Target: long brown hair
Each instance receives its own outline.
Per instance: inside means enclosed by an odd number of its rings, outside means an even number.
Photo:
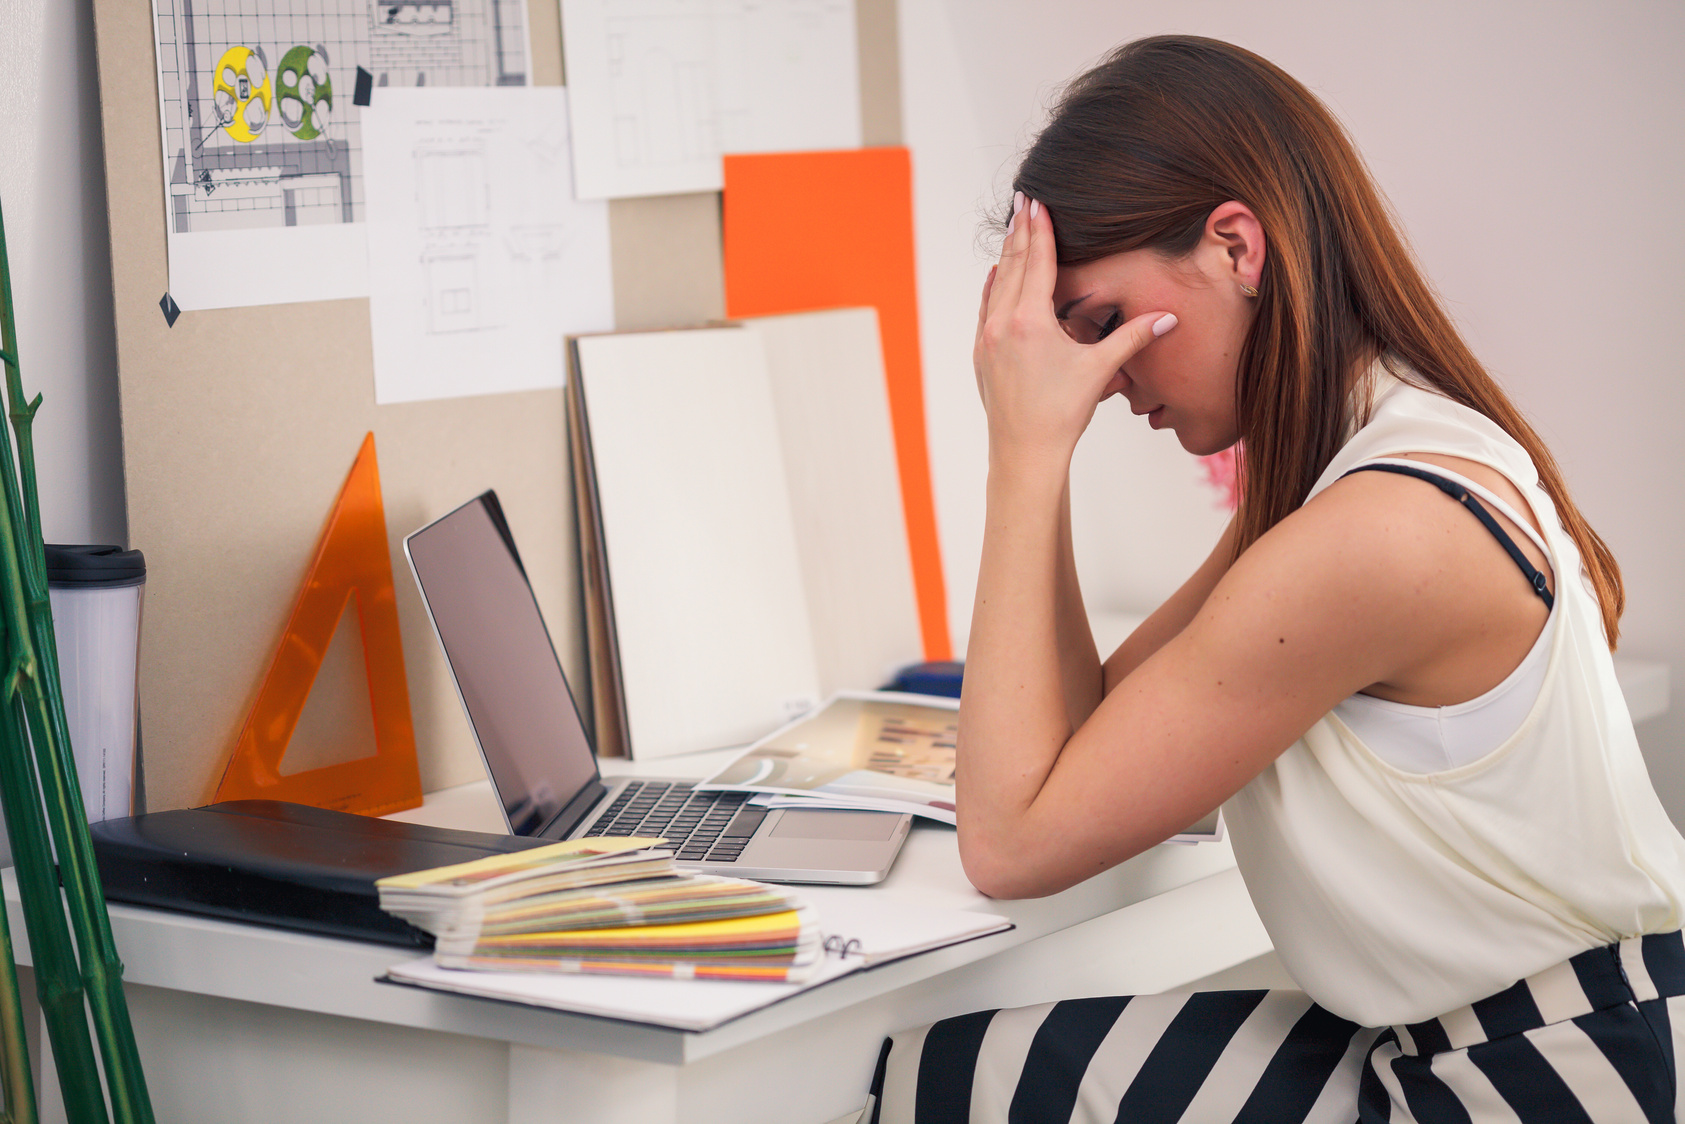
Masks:
[[[1399,356],[1420,383],[1490,418],[1526,449],[1595,585],[1608,644],[1614,648],[1625,597],[1618,564],[1570,498],[1559,469],[1541,439],[1474,356],[1421,273],[1350,138],[1335,117],[1309,90],[1266,59],[1226,42],[1190,36],[1160,36],[1127,43],[1065,88],[1019,169],[1013,187],[1045,205],[1055,220],[1061,264],[1080,264],[1144,246],[1175,259],[1194,250],[1210,212],[1229,199],[1248,204],[1264,228],[1267,255],[1256,315],[1239,362],[1235,401],[1243,451],[1236,554],[1300,506],[1345,439],[1354,382],[1374,356]]]

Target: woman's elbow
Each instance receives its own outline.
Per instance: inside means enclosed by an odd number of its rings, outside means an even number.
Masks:
[[[1003,839],[990,839],[986,833],[968,830],[962,825],[959,830],[959,847],[962,866],[967,878],[976,889],[988,897],[999,900],[1015,900],[1040,897],[1056,892],[1065,887],[1052,884],[1038,873],[1032,854],[1024,847]]]
[[[1018,900],[1048,896],[1065,890],[1149,848],[1152,840],[1125,841],[1122,847],[1096,847],[1090,851],[1078,850],[1067,832],[1057,838],[1040,841],[1024,832],[978,830],[967,826],[963,816],[958,831],[960,855],[964,872],[973,886],[988,897],[1003,900]]]

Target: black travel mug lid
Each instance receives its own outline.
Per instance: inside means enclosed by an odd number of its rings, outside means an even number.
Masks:
[[[49,587],[69,588],[93,586],[116,587],[143,584],[146,576],[144,556],[140,550],[126,550],[116,545],[80,545],[44,544],[44,550]]]

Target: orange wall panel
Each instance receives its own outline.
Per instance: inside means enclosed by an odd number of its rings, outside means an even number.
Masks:
[[[928,458],[917,310],[911,167],[908,149],[893,147],[854,150],[725,156],[724,165],[723,227],[726,310],[728,317],[752,317],[843,307],[874,307],[878,314],[915,591],[926,660],[951,660],[952,652]]]

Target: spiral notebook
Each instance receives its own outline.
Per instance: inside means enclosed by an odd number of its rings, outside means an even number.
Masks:
[[[429,957],[392,966],[381,981],[689,1031],[708,1030],[812,988],[864,969],[1011,929],[1011,920],[995,914],[917,906],[897,897],[861,891],[819,899],[820,926],[827,952],[817,971],[801,984],[459,970],[441,968]]]

